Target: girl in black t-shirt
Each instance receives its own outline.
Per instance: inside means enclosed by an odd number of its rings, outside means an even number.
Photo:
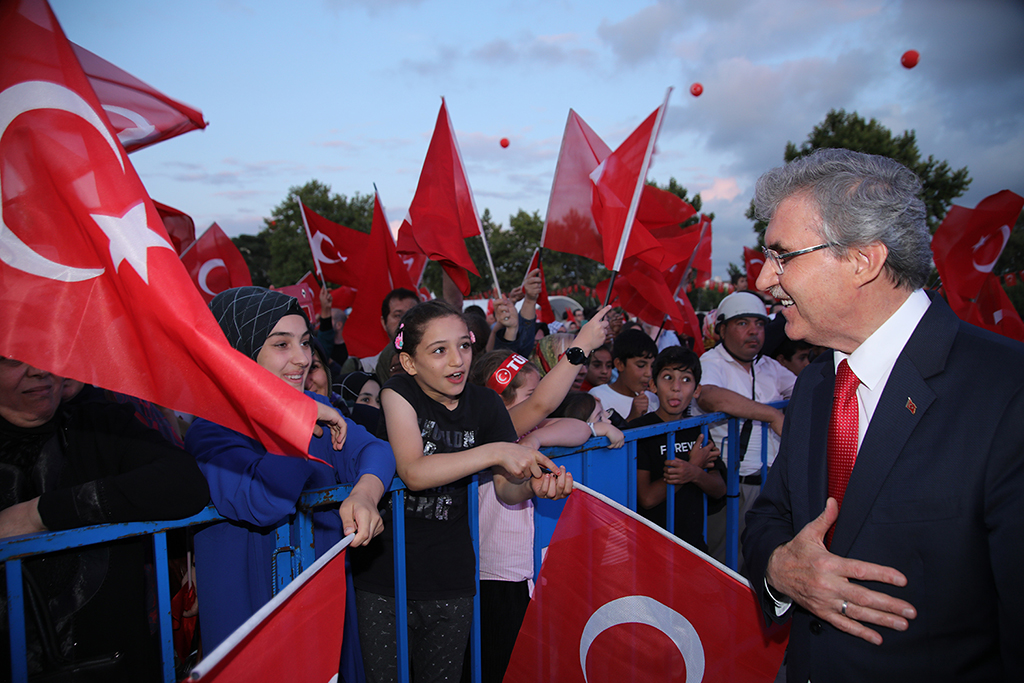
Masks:
[[[540,452],[514,443],[517,434],[497,393],[468,383],[473,338],[461,314],[444,302],[430,300],[406,312],[394,343],[406,375],[395,376],[385,384],[380,395],[386,435],[395,453],[398,473],[408,489],[405,502],[409,645],[414,680],[459,680],[472,618],[472,597],[475,591],[475,563],[469,530],[467,487],[472,474],[489,468],[493,471],[496,495],[509,505],[537,496],[554,499],[565,497],[571,489],[571,477]],[[365,668],[369,682],[397,680],[394,614],[393,554],[389,523],[379,545],[352,556]]]

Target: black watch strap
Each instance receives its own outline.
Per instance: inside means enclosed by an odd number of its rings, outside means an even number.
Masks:
[[[583,365],[587,360],[587,356],[580,347],[571,347],[566,350],[565,355],[566,357],[572,365]]]

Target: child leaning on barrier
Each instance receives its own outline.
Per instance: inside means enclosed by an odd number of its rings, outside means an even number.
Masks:
[[[392,377],[381,390],[384,430],[395,452],[398,473],[407,487],[404,509],[405,529],[410,653],[414,680],[459,680],[470,630],[475,588],[475,560],[468,521],[468,485],[472,474],[488,468],[493,472],[495,492],[505,503],[514,504],[536,495],[554,499],[567,496],[573,483],[570,475],[537,450],[515,444],[517,434],[500,398],[492,390],[468,384],[473,338],[461,314],[443,301],[428,301],[407,311],[394,342],[406,374]],[[361,639],[368,682],[397,680],[393,541],[390,522],[381,538],[352,553]],[[391,521],[393,497],[385,499],[384,520]]]
[[[668,459],[666,434],[639,440],[637,444],[637,511],[645,518],[667,529],[667,486],[676,486],[674,535],[707,553],[707,545],[704,538],[704,493],[708,496],[709,506],[722,499],[725,493],[725,468],[720,458],[720,450],[710,440],[705,445],[701,427],[689,427],[675,432],[675,459]],[[701,362],[694,352],[679,346],[673,346],[664,350],[655,358],[652,369],[655,391],[659,400],[659,409],[629,423],[630,428],[647,426],[685,419],[692,399],[700,393]]]

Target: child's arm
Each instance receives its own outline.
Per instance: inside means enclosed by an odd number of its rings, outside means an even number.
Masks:
[[[573,477],[564,467],[557,467],[538,451],[533,451],[541,458],[551,464],[544,465],[552,472],[543,474],[539,477],[532,477],[525,479],[510,477],[508,472],[504,471],[499,467],[492,468],[495,495],[507,505],[513,505],[533,497],[546,498],[556,500],[568,496],[573,487]]]
[[[518,435],[523,434],[533,428],[554,411],[566,396],[579,372],[579,366],[573,365],[564,356],[541,380],[531,397],[525,401],[513,407],[509,412]],[[572,344],[578,347],[587,355],[604,343],[607,327],[605,317],[612,307],[606,305],[583,327]]]
[[[667,490],[666,483],[664,478],[653,482],[651,480],[650,471],[643,469],[637,469],[637,483],[638,505],[646,509],[651,509],[663,502],[666,498],[667,494]]]
[[[711,467],[714,460],[719,457],[720,451],[716,445],[712,443],[702,447],[703,439],[703,433],[697,439],[691,452],[689,461],[680,459],[666,460],[664,480],[667,484],[678,485],[689,483],[694,483],[711,498],[718,498],[725,494],[726,488],[723,478],[717,471],[706,471],[704,467]]]
[[[397,473],[409,489],[415,491],[423,490],[453,482],[484,469],[497,466],[501,468],[517,481],[525,481],[532,477],[542,477],[541,466],[556,470],[554,463],[541,453],[513,443],[495,442],[454,453],[436,453],[429,456],[423,456],[423,443],[415,411],[408,401],[392,389],[383,389],[380,396],[388,430],[388,437],[395,455]]]

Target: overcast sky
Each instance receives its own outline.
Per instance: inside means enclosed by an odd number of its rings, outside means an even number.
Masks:
[[[1024,3],[1020,0],[666,0],[661,2],[553,0],[466,2],[434,0],[184,0],[160,2],[49,0],[68,37],[169,95],[202,110],[210,126],[132,154],[132,159],[153,198],[193,215],[200,233],[215,221],[231,235],[256,232],[290,188],[316,178],[340,194],[371,193],[376,182],[391,223],[400,222],[411,202],[440,103],[445,96],[478,206],[504,225],[519,208],[544,215],[563,128],[571,107],[614,149],[661,102],[667,87],[675,88],[649,177],[665,184],[671,176],[704,199],[704,210],[714,212],[714,273],[724,277],[729,260],[741,264],[742,246],[756,243],[745,213],[758,174],[782,163],[787,140],[799,144],[833,107],[876,118],[895,133],[914,129],[921,152],[969,169],[973,185],[957,202],[967,207],[1004,188],[1024,195]],[[908,71],[899,62],[908,48],[920,51],[920,65]],[[688,93],[693,82],[704,84],[701,98]]]

